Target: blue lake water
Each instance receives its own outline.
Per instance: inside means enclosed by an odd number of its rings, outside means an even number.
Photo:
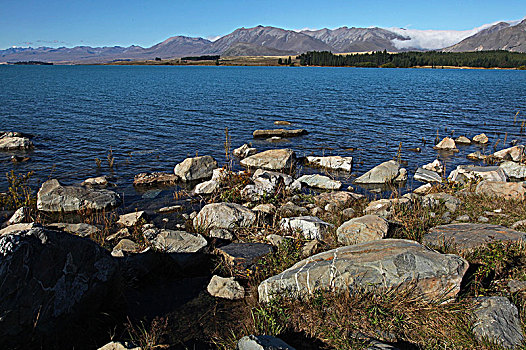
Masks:
[[[11,130],[34,134],[35,151],[29,152],[32,161],[21,164],[13,164],[7,161],[11,153],[0,153],[0,175],[13,169],[19,173],[34,170],[36,185],[50,177],[57,178],[66,184],[78,183],[86,178],[101,175],[114,175],[120,191],[134,197],[133,176],[139,172],[172,171],[174,165],[189,156],[210,154],[223,165],[225,130],[228,126],[233,148],[250,141],[259,150],[274,148],[293,148],[300,155],[329,155],[353,156],[355,161],[354,175],[360,175],[378,163],[394,158],[402,141],[402,158],[408,161],[407,168],[411,176],[417,166],[433,161],[437,154],[432,148],[438,129],[439,137],[464,135],[471,137],[485,131],[492,146],[500,138],[498,149],[502,148],[506,131],[508,142],[513,139],[524,141],[519,122],[513,123],[516,111],[526,109],[526,72],[505,70],[391,69],[256,67],[47,66],[0,66],[0,130]],[[253,130],[273,128],[275,119],[293,122],[292,128],[303,128],[309,131],[308,135],[276,143],[251,138]],[[478,150],[477,146],[468,146],[446,161],[449,171],[458,164],[467,163],[466,154]],[[116,165],[113,172],[106,165],[106,154],[112,148]],[[0,190],[5,190],[7,183],[3,176],[0,180]],[[422,153],[413,153],[407,149],[421,146]],[[102,158],[102,168],[97,168],[95,158]],[[521,121],[526,118],[522,112],[517,118]],[[350,184],[353,178],[345,177],[344,181]],[[410,179],[408,186],[417,186]],[[313,172],[304,167],[301,172]]]

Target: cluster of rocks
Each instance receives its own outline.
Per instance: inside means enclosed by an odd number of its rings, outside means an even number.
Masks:
[[[33,148],[34,146],[29,136],[18,132],[6,132],[0,131],[0,151],[23,150],[27,150]]]

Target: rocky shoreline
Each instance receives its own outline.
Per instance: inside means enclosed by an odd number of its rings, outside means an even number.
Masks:
[[[526,249],[524,245],[526,224],[526,154],[524,145],[516,145],[479,157],[489,166],[460,165],[447,176],[439,154],[457,151],[456,143],[489,142],[483,133],[472,138],[446,138],[435,145],[439,158],[418,168],[413,178],[425,184],[404,195],[397,194],[397,184],[407,181],[408,173],[399,159],[387,160],[353,180],[357,186],[387,186],[393,190],[388,198],[366,198],[330,175],[334,172],[352,173],[353,157],[311,156],[301,160],[292,149],[275,149],[259,152],[247,143],[231,152],[246,170],[235,172],[229,164],[221,167],[212,156],[190,157],[174,165],[173,172],[140,173],[133,179],[136,188],[169,188],[184,182],[193,190],[174,193],[174,204],[153,211],[138,207],[133,212],[117,215],[123,200],[105,177],[87,179],[80,185],[63,185],[54,178],[42,183],[35,196],[22,177],[11,179],[16,188],[0,195],[2,207],[0,238],[0,344],[8,348],[88,348],[115,349],[184,348],[190,345],[197,349],[329,349],[350,347],[373,349],[426,348],[420,339],[402,328],[382,329],[356,324],[351,327],[335,328],[340,336],[328,341],[320,319],[307,327],[294,313],[319,299],[339,295],[367,300],[373,295],[410,296],[428,308],[463,305],[469,327],[462,339],[438,339],[429,328],[425,336],[449,348],[491,348],[491,344],[510,349],[523,347],[526,298]],[[28,136],[15,132],[0,133],[0,150],[27,149],[34,147]],[[306,134],[306,130],[256,130],[253,137],[288,137]],[[169,302],[170,296],[148,300],[150,295],[160,296],[169,284],[178,285],[177,298]],[[319,174],[297,176],[296,167],[301,164],[319,169]],[[276,317],[276,302],[281,306],[281,317]],[[502,251],[515,253],[510,262]],[[239,317],[244,326],[229,324]],[[404,322],[414,323],[408,313]],[[177,322],[184,311],[186,321]],[[326,313],[338,306],[329,304]],[[178,305],[163,308],[163,303]],[[187,291],[180,283],[188,283]]]

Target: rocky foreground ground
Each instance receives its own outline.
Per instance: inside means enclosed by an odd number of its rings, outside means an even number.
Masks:
[[[419,168],[413,178],[425,184],[401,196],[397,186],[407,180],[407,172],[396,158],[378,165],[353,181],[360,186],[383,186],[391,190],[389,198],[366,198],[327,174],[352,171],[352,158],[335,156],[298,159],[291,149],[276,149],[260,152],[246,144],[232,151],[246,171],[235,172],[208,156],[186,158],[169,173],[142,173],[135,176],[135,186],[152,188],[187,183],[193,190],[175,192],[173,205],[117,215],[122,199],[112,188],[107,178],[91,178],[78,185],[64,185],[55,179],[45,181],[35,195],[27,185],[28,175],[9,175],[10,190],[0,196],[3,224],[0,233],[0,339],[3,348],[58,348],[145,349],[155,348],[284,349],[445,349],[512,349],[525,347],[523,326],[526,319],[526,232],[526,153],[521,144],[488,155],[470,154],[492,166],[462,165],[447,176],[439,159]],[[34,147],[29,139],[20,133],[4,133],[0,140],[5,149]],[[318,174],[294,176],[298,162],[320,169]],[[441,152],[455,152],[455,140],[446,138],[435,146]],[[174,284],[177,292],[159,297],[158,289]],[[189,299],[185,294],[197,285],[198,293]],[[483,143],[485,135],[476,135],[474,142]],[[465,137],[456,142],[473,142]],[[257,134],[276,136],[276,132]]]

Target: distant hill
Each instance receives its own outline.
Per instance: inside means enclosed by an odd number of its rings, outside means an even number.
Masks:
[[[512,26],[505,22],[501,22],[465,39],[454,45],[444,49],[443,51],[450,52],[486,51],[491,50],[504,50],[518,52],[526,52],[526,19],[514,26]]]
[[[441,49],[452,52],[490,50],[503,50],[526,52],[526,19],[521,22],[501,22],[464,31],[432,31],[396,28],[391,29],[343,27],[335,29],[306,30],[296,31],[267,26],[259,26],[251,28],[239,28],[215,41],[199,38],[180,36],[173,36],[160,43],[147,48],[133,45],[128,47],[117,46],[109,47],[99,47],[79,46],[71,48],[64,47],[12,48],[0,51],[0,62],[37,61],[59,63],[101,63],[122,60],[152,60],[156,58],[169,59],[187,56],[213,55],[234,56],[270,56],[295,55],[310,51],[329,51],[335,53],[380,51],[399,52],[411,50],[431,50]]]

